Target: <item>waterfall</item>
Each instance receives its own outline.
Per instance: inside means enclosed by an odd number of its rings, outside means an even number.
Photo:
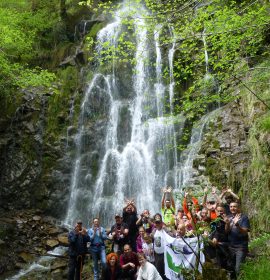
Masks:
[[[162,59],[161,50],[159,45],[159,41],[160,31],[162,27],[161,24],[160,26],[157,26],[156,30],[154,30],[155,49],[156,51],[156,82],[155,86],[157,107],[157,114],[159,117],[163,116],[164,110],[164,98],[165,88],[162,82]]]
[[[171,114],[173,110],[173,105],[174,91],[174,87],[175,83],[174,82],[173,65],[174,56],[176,43],[176,39],[175,37],[173,28],[170,28],[171,37],[173,38],[173,41],[171,49],[170,48],[168,56],[169,64],[169,69],[170,79],[169,92],[170,108]]]
[[[184,126],[185,118],[181,116],[172,116],[172,109],[168,115],[164,114],[166,100],[172,100],[174,87],[173,74],[173,55],[175,48],[175,43],[169,51],[170,85],[164,85],[162,77],[162,70],[163,60],[159,40],[161,26],[157,26],[154,32],[149,32],[144,18],[141,13],[147,14],[143,7],[134,11],[130,3],[117,10],[114,21],[105,26],[97,35],[97,65],[102,59],[107,48],[115,49],[119,43],[118,39],[125,28],[122,21],[129,13],[136,17],[133,24],[134,34],[130,35],[136,46],[134,53],[135,63],[120,67],[117,60],[113,59],[108,64],[105,71],[99,65],[88,86],[81,107],[78,131],[76,138],[76,152],[70,189],[69,203],[65,223],[71,225],[78,217],[85,221],[95,216],[100,217],[103,225],[111,225],[115,212],[121,212],[123,207],[125,198],[134,198],[139,212],[148,207],[152,214],[160,210],[161,190],[167,183],[176,189],[177,185],[177,160],[176,137],[180,137]]]
[[[217,115],[218,111],[218,109],[202,117],[198,123],[192,129],[191,135],[190,142],[187,148],[182,154],[181,162],[181,166],[179,174],[179,179],[180,185],[182,188],[193,184],[192,179],[195,174],[196,176],[196,172],[193,168],[193,162],[197,155],[201,147],[203,132],[206,127],[211,120]]]
[[[202,35],[202,39],[204,47],[205,59],[205,77],[207,77],[209,73],[209,64],[208,59],[209,61],[207,48],[206,37],[205,30],[204,28]]]

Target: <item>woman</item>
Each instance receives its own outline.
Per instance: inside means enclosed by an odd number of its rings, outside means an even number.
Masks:
[[[155,259],[154,258],[154,250],[152,237],[145,234],[143,237],[143,239],[142,250],[146,258],[146,260],[150,262],[150,263],[154,263]]]
[[[178,225],[183,223],[184,210],[182,209],[178,209],[177,214],[175,218],[175,227],[176,229]]]
[[[153,264],[149,263],[146,259],[145,255],[141,253],[139,254],[138,255],[138,259],[140,264],[140,268],[139,268],[137,280],[162,280],[162,278]]]
[[[116,280],[121,279],[121,269],[118,263],[118,257],[116,253],[110,253],[109,255],[108,253],[106,260],[107,258],[107,264],[106,268],[103,272],[102,280]]]
[[[143,237],[146,233],[145,234],[145,229],[142,227],[140,227],[139,230],[139,234],[136,240],[136,248],[138,253],[142,253],[143,252],[142,247],[143,241]]]

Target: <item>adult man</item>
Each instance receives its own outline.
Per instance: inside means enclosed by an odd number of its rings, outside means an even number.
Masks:
[[[156,214],[154,217],[155,229],[152,231],[151,236],[153,237],[154,243],[155,266],[157,269],[160,275],[163,279],[166,279],[165,274],[164,259],[164,255],[165,247],[164,249],[165,244],[164,239],[165,230],[163,228],[163,224],[161,218]]]
[[[122,221],[122,219],[121,215],[117,214],[115,216],[115,222],[116,222],[111,228],[110,234],[109,235],[109,239],[113,240],[113,252],[120,254],[123,252],[123,248],[124,244],[128,243],[128,238],[127,238],[129,231],[128,225]]]
[[[172,194],[172,189],[170,186],[169,188],[165,188],[163,191],[162,204],[162,212],[163,220],[168,230],[170,231],[174,229],[175,208],[175,203]]]
[[[136,252],[136,243],[137,231],[137,227],[136,223],[138,219],[137,216],[137,212],[135,204],[133,200],[127,200],[127,204],[123,209],[123,222],[127,224],[128,226],[129,231],[128,234],[129,243],[131,246],[133,251]]]
[[[68,280],[74,280],[74,276],[76,280],[82,279],[81,278],[81,274],[84,262],[85,255],[87,252],[87,242],[90,242],[90,239],[85,228],[82,227],[82,221],[78,220],[76,224],[74,229],[70,232],[68,236],[69,246],[69,265]]]
[[[228,236],[230,249],[233,254],[234,258],[234,266],[236,274],[236,275],[239,274],[240,268],[240,264],[244,262],[248,251],[248,233],[250,229],[250,225],[249,220],[247,216],[241,213],[241,211],[240,206],[238,202],[231,202],[230,205],[230,212],[233,213],[229,216],[230,222],[230,224]]]
[[[122,269],[122,278],[133,280],[136,279],[137,267],[138,269],[139,265],[138,258],[136,253],[132,252],[131,247],[129,244],[125,244],[124,247],[124,252],[120,257],[120,265]]]
[[[228,234],[230,227],[230,221],[228,217],[226,215],[224,206],[218,205],[216,209],[217,219],[212,222],[211,225],[211,231],[210,238],[211,240],[209,249],[214,248],[214,250],[212,250],[212,256],[214,259],[215,257],[217,262],[220,267],[225,269],[230,270],[232,269],[231,265],[232,259],[231,253],[230,253],[228,245],[229,245],[228,240]]]
[[[140,216],[136,223],[137,227],[140,228],[138,227],[142,227],[144,228],[146,233],[149,234],[152,232],[153,226],[153,225],[150,218],[150,213],[148,209],[145,209]]]
[[[92,257],[94,265],[94,280],[98,280],[99,278],[99,272],[98,259],[100,258],[103,270],[106,268],[106,257],[105,246],[104,242],[107,238],[106,232],[104,228],[100,227],[99,220],[98,218],[94,218],[92,227],[88,230],[88,234],[90,238],[91,243],[90,250]]]

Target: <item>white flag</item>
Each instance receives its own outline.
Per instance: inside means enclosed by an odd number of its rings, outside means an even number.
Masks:
[[[165,245],[164,259],[165,265],[165,274],[168,279],[172,280],[176,280],[183,279],[181,275],[181,268],[188,269],[196,269],[196,255],[200,257],[200,263],[203,264],[205,260],[205,258],[202,252],[203,244],[202,240],[199,242],[197,237],[189,238],[181,239],[183,238],[174,238],[165,233],[164,235]],[[201,265],[199,265],[199,271],[201,271]],[[200,250],[199,248],[199,244],[200,242]]]

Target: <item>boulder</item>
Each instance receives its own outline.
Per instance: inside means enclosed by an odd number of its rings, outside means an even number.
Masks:
[[[32,219],[35,221],[40,221],[41,219],[41,217],[37,215],[35,215],[35,217],[34,215]]]
[[[60,244],[60,245],[65,246],[69,246],[68,237],[66,233],[62,234],[58,235],[58,236],[57,238]]]
[[[27,252],[23,251],[24,252],[19,253],[19,256],[22,261],[26,263],[30,263],[34,261],[34,256]]]
[[[63,232],[62,231],[60,228],[56,227],[55,228],[51,228],[48,230],[48,234],[51,235],[56,235]]]
[[[67,267],[67,261],[63,259],[57,259],[51,266],[51,270],[64,269]]]
[[[52,249],[59,245],[59,241],[55,239],[50,239],[46,241],[46,246],[48,249]]]

